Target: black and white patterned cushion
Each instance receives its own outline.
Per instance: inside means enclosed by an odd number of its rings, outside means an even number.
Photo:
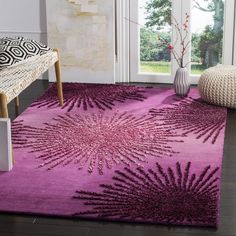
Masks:
[[[47,52],[51,50],[50,48],[43,44],[34,40],[28,39],[26,39],[22,37],[16,37],[14,38],[6,37],[4,38],[0,38],[0,70],[1,70],[16,63],[29,58],[30,57],[37,55],[42,55]]]

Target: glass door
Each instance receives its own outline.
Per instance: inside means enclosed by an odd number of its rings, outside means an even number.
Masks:
[[[182,0],[173,1],[169,0],[157,2],[149,0],[131,0],[130,19],[130,60],[131,66],[130,70],[131,76],[131,81],[140,82],[171,82],[173,71],[172,67],[173,62],[171,54],[167,46],[171,44],[173,34],[171,24],[171,16],[177,2]],[[163,11],[158,12],[155,8],[160,9],[160,3],[163,2]]]
[[[219,63],[228,64],[232,63],[233,40],[234,0],[130,0],[131,5],[130,14],[130,78],[131,82],[146,82],[173,83],[173,79],[178,66],[176,59],[171,53],[171,50],[175,50],[177,57],[182,54],[181,36],[174,26],[177,23],[183,31],[181,31],[183,37],[186,37],[186,45],[187,49],[184,53],[184,63],[187,67],[193,83],[197,83],[200,76],[203,71],[208,68],[216,65]],[[186,14],[190,16],[187,20],[187,29],[184,30],[183,26],[186,22]]]
[[[192,0],[191,3],[191,56],[189,69],[191,72],[192,81],[197,82],[199,77],[205,69],[212,67],[218,64],[233,64],[233,54],[234,24],[234,0]]]

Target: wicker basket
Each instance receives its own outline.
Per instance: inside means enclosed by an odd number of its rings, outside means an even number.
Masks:
[[[200,94],[202,99],[207,102],[212,104],[226,107],[231,108],[236,108],[236,66],[231,66],[219,65],[214,67],[213,67],[205,71],[202,75],[199,82],[199,88]]]

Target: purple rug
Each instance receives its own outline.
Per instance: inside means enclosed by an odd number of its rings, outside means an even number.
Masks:
[[[54,85],[18,118],[12,124],[16,164],[12,172],[6,173],[0,173],[0,211],[7,212],[47,215],[53,216],[72,217],[120,221],[199,226],[217,226],[219,219],[220,183],[222,163],[224,136],[227,113],[226,109],[206,104],[199,99],[198,89],[192,89],[188,98],[181,99],[175,96],[173,89],[162,88],[104,85],[64,84],[65,104],[63,108],[58,106],[56,86]]]

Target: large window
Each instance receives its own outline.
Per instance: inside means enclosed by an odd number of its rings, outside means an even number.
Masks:
[[[217,63],[222,63],[223,49],[224,22],[224,10],[225,0],[207,0],[192,0],[192,25],[191,29],[192,35],[192,44],[191,67],[191,74],[201,74],[205,69],[213,66],[219,64]]]
[[[170,21],[171,11],[171,6],[172,4],[170,0],[166,0],[165,12],[159,12],[155,11],[153,6],[154,2],[149,0],[143,0],[139,2],[139,12],[140,34],[140,72],[149,73],[158,73],[171,74],[171,56],[170,52],[166,46],[166,42],[171,43],[171,25]],[[156,16],[154,19],[154,13]]]
[[[190,20],[188,28],[189,32],[187,38],[189,40],[188,51],[185,56],[186,65],[195,83],[200,75],[205,69],[224,62],[225,59],[229,60],[232,55],[232,50],[226,50],[229,45],[233,45],[233,36],[228,33],[233,31],[232,24],[227,24],[234,21],[234,0],[131,0],[130,31],[130,41],[131,81],[144,82],[163,82],[172,83],[178,65],[171,54],[168,45],[174,45],[177,54],[181,54],[181,50],[180,39],[178,42],[178,34],[173,26],[173,18],[182,26],[184,22],[186,13],[190,15]]]

